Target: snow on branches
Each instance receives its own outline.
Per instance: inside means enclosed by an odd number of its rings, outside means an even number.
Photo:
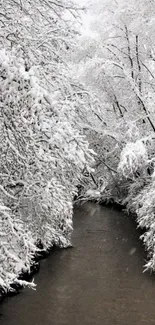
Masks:
[[[16,279],[21,272],[29,271],[35,254],[38,250],[37,243],[41,243],[44,250],[48,249],[53,245],[64,247],[70,246],[70,238],[72,229],[73,199],[77,191],[77,187],[82,177],[82,171],[93,162],[93,151],[89,149],[89,145],[83,133],[83,128],[81,124],[82,119],[90,104],[87,94],[83,94],[78,83],[71,78],[65,59],[66,52],[74,39],[76,32],[73,27],[73,18],[77,13],[76,8],[69,3],[58,1],[54,2],[38,0],[24,1],[24,4],[8,0],[3,3],[1,19],[0,70],[0,136],[1,140],[0,147],[0,199],[2,203],[0,209],[0,239],[4,246],[0,249],[1,257],[0,285],[5,291],[10,290],[11,283],[26,283]],[[70,25],[67,20],[67,13],[72,16]]]
[[[101,104],[100,120],[89,134],[89,139],[91,146],[98,154],[95,167],[94,183],[88,185],[87,197],[100,201],[113,201],[125,205],[127,209],[137,214],[137,219],[139,226],[145,228],[146,232],[143,238],[146,247],[150,255],[150,260],[146,267],[155,270],[155,250],[154,243],[155,239],[154,180],[155,145],[154,141],[155,123],[155,98],[154,94],[155,84],[154,23],[154,13],[155,5],[153,1],[135,0],[128,2],[121,0],[101,1],[97,0],[94,7],[94,1],[90,1],[88,11],[83,15],[84,27],[73,56],[74,68],[79,78],[91,91],[96,93]],[[105,121],[104,127],[102,121]]]
[[[125,147],[122,151],[120,157],[120,161],[118,167],[118,171],[120,175],[126,178],[133,178],[138,174],[139,174],[145,170],[147,165],[148,165],[148,157],[147,150],[142,139],[138,140],[134,143],[131,142],[127,143]]]

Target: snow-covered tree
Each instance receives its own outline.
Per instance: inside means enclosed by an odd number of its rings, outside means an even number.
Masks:
[[[2,3],[1,10],[0,77],[0,132],[1,142],[0,147],[1,151],[0,164],[0,199],[1,203],[0,236],[3,245],[1,252],[1,262],[0,285],[5,290],[9,290],[11,283],[26,283],[16,279],[21,272],[29,271],[33,258],[41,244],[43,249],[48,249],[53,245],[64,247],[70,246],[70,237],[72,229],[73,200],[77,192],[77,187],[81,182],[83,170],[91,171],[91,165],[93,161],[94,152],[90,149],[84,133],[90,122],[88,111],[98,120],[97,113],[93,112],[94,108],[98,105],[76,80],[71,75],[67,65],[67,56],[77,31],[73,20],[78,17],[76,8],[72,4],[61,1],[39,1],[35,0],[20,2],[9,0]]]

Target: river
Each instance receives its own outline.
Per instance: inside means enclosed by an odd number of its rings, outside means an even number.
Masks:
[[[41,261],[41,267],[39,272],[34,277],[37,284],[37,290],[25,289],[21,290],[19,294],[15,296],[6,298],[0,305],[0,325],[130,325],[155,324],[155,276],[148,273],[143,273],[143,264],[146,257],[142,243],[138,238],[139,234],[135,226],[135,222],[129,217],[122,212],[92,203],[88,203],[75,209],[74,223],[73,242],[74,248],[63,250],[53,250],[48,258]]]

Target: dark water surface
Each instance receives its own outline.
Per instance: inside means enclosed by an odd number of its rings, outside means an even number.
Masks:
[[[35,281],[37,284],[37,291],[33,291],[29,289],[24,289],[17,295],[10,298],[6,298],[0,306],[0,325],[130,325],[155,324],[155,275],[150,275],[147,273],[142,273],[145,255],[143,245],[138,239],[139,234],[132,219],[127,217],[121,212],[89,203],[75,210],[73,241],[74,248],[66,250],[54,250],[49,257],[41,262],[41,269],[39,273],[35,275]]]

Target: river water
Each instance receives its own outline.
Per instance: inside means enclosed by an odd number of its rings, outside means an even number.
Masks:
[[[66,250],[54,250],[49,257],[41,262],[41,268],[38,274],[35,275],[35,281],[37,284],[37,290],[24,289],[16,296],[7,298],[0,304],[0,325],[130,325],[155,324],[155,276],[147,273],[143,273],[143,266],[145,257],[144,248],[141,241],[137,240],[139,235],[134,222],[131,218],[126,216],[121,212],[91,203],[88,203],[75,209],[73,240],[74,247]]]

